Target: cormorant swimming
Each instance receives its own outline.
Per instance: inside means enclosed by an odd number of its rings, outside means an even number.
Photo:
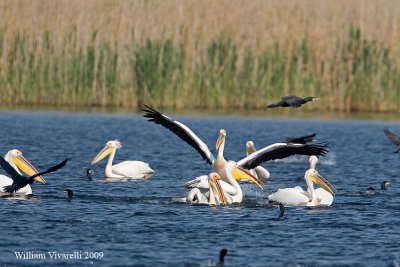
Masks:
[[[226,249],[221,249],[220,252],[219,256],[219,260],[220,266],[223,266],[224,264],[225,256],[228,255],[228,250]]]
[[[73,191],[70,189],[64,189],[64,192],[68,193],[67,194],[67,199],[70,200],[73,198]]]
[[[94,172],[94,170],[90,168],[87,168],[86,175],[89,181],[92,181],[93,180],[92,175]]]

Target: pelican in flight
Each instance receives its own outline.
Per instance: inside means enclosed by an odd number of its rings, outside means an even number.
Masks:
[[[255,169],[251,170],[251,173],[258,178],[262,180],[266,180],[270,178],[270,174],[269,171],[261,166],[257,166]],[[246,146],[246,151],[247,157],[258,150],[256,149],[253,141],[247,141]]]
[[[107,142],[105,147],[101,150],[93,160],[90,164],[94,164],[100,161],[104,158],[109,155],[108,161],[105,170],[105,178],[124,179],[148,179],[156,172],[150,168],[149,164],[141,161],[124,161],[113,166],[112,163],[116,153],[116,150],[121,148],[121,143],[117,140]]]
[[[318,206],[322,205],[329,206],[333,203],[333,197],[336,191],[334,187],[329,181],[324,178],[315,170],[315,166],[318,160],[316,156],[310,156],[310,168],[305,173],[305,178],[308,188],[306,192],[300,187],[280,189],[276,192],[268,196],[269,202],[275,202],[280,203],[287,206]],[[319,184],[322,188],[314,189],[314,184]]]
[[[22,152],[16,149],[14,149],[9,151],[4,157],[4,160],[9,163],[14,170],[21,176],[21,171],[30,176],[33,176],[39,172],[32,166],[28,160],[23,157]],[[0,193],[5,193],[4,187],[9,186],[13,184],[13,179],[9,177],[4,175],[0,175]],[[15,194],[24,195],[32,195],[32,189],[30,184],[28,184],[16,191]],[[33,179],[44,184],[46,183],[43,177],[39,175]]]
[[[226,199],[220,184],[221,178],[217,173],[213,172],[207,176],[207,178],[209,185],[208,195],[204,194],[199,188],[194,188],[190,190],[186,199],[184,199],[186,202],[191,203],[201,204],[218,205],[226,205]]]
[[[160,125],[170,130],[188,144],[198,151],[199,153],[206,162],[212,166],[212,171],[217,172],[225,182],[227,179],[225,168],[227,162],[223,155],[226,136],[226,131],[222,129],[217,140],[216,147],[218,154],[217,158],[214,157],[206,144],[194,133],[185,125],[178,121],[174,120],[167,116],[150,107],[145,105],[143,110],[146,114],[142,115],[150,121]],[[314,155],[323,156],[328,152],[328,148],[326,144],[306,144],[280,143],[276,143],[255,152],[237,162],[237,166],[247,169],[254,169],[265,161],[285,158],[289,156],[297,154],[306,155]],[[240,179],[242,177],[233,177],[236,179]]]

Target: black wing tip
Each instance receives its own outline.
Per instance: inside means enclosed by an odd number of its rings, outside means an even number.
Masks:
[[[148,118],[148,121],[152,121],[157,123],[158,120],[163,117],[163,114],[162,114],[158,111],[150,106],[143,104],[144,108],[143,106],[142,111],[144,112],[143,117]]]
[[[4,186],[3,188],[4,192],[11,194],[17,191],[13,186],[14,185],[7,185],[9,186]]]
[[[154,108],[148,105],[144,104],[143,103],[142,111],[145,112],[145,115],[150,114],[162,114]]]
[[[309,148],[312,154],[318,157],[321,156],[326,156],[329,152],[329,142],[318,142],[320,143],[312,144],[306,144],[305,146]]]

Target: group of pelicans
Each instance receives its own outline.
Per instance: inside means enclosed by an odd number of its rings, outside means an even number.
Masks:
[[[208,146],[192,131],[186,125],[167,116],[150,107],[145,105],[143,109],[145,118],[149,121],[162,126],[172,132],[196,150],[211,167],[210,174],[200,176],[184,184],[189,191],[186,197],[174,199],[181,202],[215,205],[228,205],[242,203],[244,195],[239,182],[247,181],[263,188],[263,181],[269,179],[270,173],[260,165],[266,161],[285,158],[294,155],[309,155],[309,167],[304,176],[307,187],[306,191],[299,187],[279,189],[274,193],[268,196],[270,202],[286,206],[310,206],[331,205],[336,191],[335,187],[315,169],[319,157],[328,154],[328,143],[308,143],[314,140],[315,134],[298,138],[287,139],[286,142],[276,143],[257,150],[251,140],[246,143],[247,156],[237,161],[224,159],[224,150],[227,134],[225,130],[221,128],[215,147],[218,153],[215,158]],[[24,158],[19,150],[13,148],[4,157],[0,157],[0,165],[10,176],[0,175],[0,194],[32,195],[31,185],[36,182],[46,183],[42,175],[58,170],[66,165],[68,159],[40,173]],[[117,149],[121,149],[121,143],[117,140],[107,142],[105,147],[96,155],[91,164],[95,164],[108,156],[108,161],[105,168],[105,178],[116,180],[124,179],[141,180],[149,179],[155,172],[147,163],[140,161],[126,161],[112,165]],[[314,96],[303,99],[294,96],[283,97],[279,103],[269,105],[268,107],[286,106],[298,107],[307,102],[317,100]],[[400,138],[385,128],[385,133],[394,144],[400,149]],[[88,169],[88,177],[91,178],[92,169]],[[21,171],[28,175],[28,177],[23,176]],[[67,193],[72,196],[72,190]],[[315,190],[314,186],[321,186]]]
[[[225,130],[221,128],[216,144],[217,155],[214,157],[207,145],[192,131],[185,125],[165,115],[150,107],[145,105],[143,109],[144,115],[149,121],[160,125],[171,131],[188,144],[194,148],[211,167],[210,173],[199,177],[185,184],[189,191],[186,197],[177,200],[192,203],[218,205],[228,205],[241,203],[243,199],[243,192],[239,182],[248,181],[262,188],[263,182],[270,177],[270,173],[260,165],[266,161],[285,158],[294,155],[309,155],[310,166],[304,176],[308,189],[303,191],[300,187],[280,189],[268,197],[270,201],[288,206],[307,206],[330,205],[336,190],[331,183],[321,176],[315,168],[319,157],[328,154],[328,145],[324,143],[306,143],[316,136],[315,135],[289,140],[285,142],[272,144],[256,151],[253,141],[246,142],[247,156],[238,161],[226,160],[224,156],[224,150],[227,134]],[[10,177],[0,174],[0,194],[7,194],[28,195],[32,194],[32,185],[34,181],[46,183],[42,175],[58,170],[66,165],[68,159],[40,173],[24,158],[19,150],[13,148],[4,157],[0,157],[0,164]],[[121,149],[121,143],[117,140],[107,142],[105,147],[96,155],[91,164],[95,164],[108,156],[108,161],[105,168],[105,178],[114,180],[129,179],[137,180],[150,178],[155,172],[147,163],[140,161],[126,161],[112,165],[117,149]],[[284,97],[279,105],[285,105]],[[318,185],[322,187],[314,190],[314,185]],[[26,173],[28,177],[23,176],[21,172]],[[92,174],[90,169],[88,175]]]

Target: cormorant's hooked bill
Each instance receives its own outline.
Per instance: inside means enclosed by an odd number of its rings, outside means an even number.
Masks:
[[[267,108],[286,107],[291,107],[296,108],[300,107],[304,104],[310,101],[315,101],[320,100],[319,98],[311,96],[309,97],[304,98],[304,99],[294,95],[292,95],[288,96],[282,97],[280,102],[271,104],[267,106]]]

